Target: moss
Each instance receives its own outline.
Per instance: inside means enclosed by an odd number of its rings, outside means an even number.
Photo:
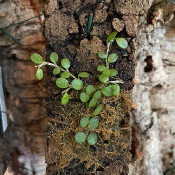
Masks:
[[[129,162],[130,158],[130,152],[129,154],[130,146],[130,129],[129,120],[127,117],[128,113],[130,110],[132,103],[130,96],[127,91],[121,91],[119,98],[114,97],[108,98],[103,98],[102,100],[105,107],[100,116],[100,123],[98,129],[94,129],[98,134],[98,141],[96,145],[92,146],[88,149],[87,144],[83,143],[82,145],[75,143],[74,138],[75,133],[82,130],[79,125],[79,120],[89,112],[82,103],[76,100],[77,94],[72,94],[72,99],[70,103],[63,107],[56,97],[52,104],[57,110],[53,110],[53,117],[48,118],[48,126],[46,134],[49,141],[51,141],[48,147],[48,159],[51,160],[50,163],[55,162],[56,164],[56,168],[63,171],[65,167],[69,165],[72,159],[77,159],[81,162],[78,163],[86,162],[86,169],[90,168],[92,165],[95,166],[94,172],[99,166],[104,168],[107,167],[108,171],[112,173],[119,171],[123,164]],[[107,157],[109,166],[103,165],[104,163],[105,157]],[[117,166],[118,170],[115,170]]]

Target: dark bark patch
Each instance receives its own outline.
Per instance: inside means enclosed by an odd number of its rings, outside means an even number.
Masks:
[[[50,104],[53,104],[52,113],[53,114],[49,113],[49,126],[47,127],[46,134],[48,138],[49,143],[46,158],[48,165],[47,171],[53,168],[53,163],[57,163],[56,164],[53,169],[59,169],[67,175],[74,175],[78,174],[85,175],[89,175],[90,173],[101,172],[104,174],[108,173],[111,174],[118,172],[118,174],[124,172],[126,175],[128,172],[128,168],[124,165],[130,162],[130,155],[127,150],[130,148],[130,138],[128,137],[129,129],[129,119],[127,113],[129,112],[131,104],[131,100],[126,92],[121,92],[120,97],[117,99],[113,97],[107,99],[103,97],[103,103],[105,107],[100,116],[101,119],[99,127],[95,130],[98,134],[98,142],[96,145],[89,147],[89,154],[87,151],[87,144],[82,144],[80,145],[75,143],[74,138],[74,133],[82,130],[79,126],[79,121],[82,116],[86,114],[86,109],[82,103],[78,102],[71,101],[67,106],[62,106],[56,97],[54,101],[50,101]],[[111,104],[115,104],[115,105],[111,110]],[[71,98],[76,98],[76,94],[74,94],[75,96]],[[106,140],[104,145],[103,140]],[[70,113],[67,111],[71,111]]]
[[[153,63],[152,56],[149,56],[145,59],[146,65],[144,69],[145,73],[146,71],[147,73],[152,71],[153,69]]]
[[[46,156],[46,161],[48,165],[47,170],[47,175],[61,174],[80,175],[97,175],[128,174],[128,165],[131,159],[130,151],[130,121],[128,113],[131,106],[131,99],[126,91],[122,91],[119,98],[103,98],[102,103],[104,104],[105,108],[100,117],[100,124],[96,132],[98,133],[98,143],[95,145],[90,147],[88,155],[86,144],[78,145],[74,140],[75,133],[81,130],[79,122],[83,115],[87,113],[85,106],[80,103],[78,92],[71,91],[70,94],[71,100],[66,106],[62,106],[60,102],[61,94],[61,90],[56,87],[55,83],[56,77],[52,78],[52,72],[51,68],[48,68],[48,91],[49,97],[47,98],[48,108],[48,126],[46,132],[46,134],[48,141]],[[130,38],[127,38],[129,45],[128,50],[123,50],[119,48],[114,43],[110,50],[110,53],[117,53],[119,57],[116,63],[110,65],[110,68],[118,68],[118,78],[122,79],[125,83],[120,85],[121,89],[128,90],[133,89],[134,67],[134,51],[135,47],[133,38],[135,34],[126,32],[126,24],[131,24],[128,17],[126,18],[124,23],[122,19],[123,15],[119,10],[114,9],[114,2],[106,3],[102,3],[102,1],[86,1],[80,0],[81,6],[79,6],[75,9],[76,4],[71,4],[72,1],[63,1],[59,0],[60,8],[49,17],[46,18],[45,27],[45,33],[49,46],[46,50],[47,58],[52,51],[59,53],[59,61],[64,57],[68,58],[71,63],[70,71],[77,76],[78,73],[82,71],[86,71],[90,73],[90,77],[83,82],[86,84],[92,84],[96,85],[98,80],[96,75],[100,74],[96,70],[96,66],[99,64],[104,64],[104,62],[97,57],[98,52],[102,51],[106,52],[106,37],[114,30],[112,26],[112,20],[114,17],[122,20],[124,25],[116,37],[125,37],[130,35]],[[92,28],[89,39],[87,37],[87,26],[89,17],[93,12],[94,18],[92,24]],[[70,30],[74,31],[71,34]]]

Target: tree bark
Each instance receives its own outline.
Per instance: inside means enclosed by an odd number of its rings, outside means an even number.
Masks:
[[[71,62],[71,71],[75,74],[81,71],[87,71],[92,75],[88,81],[90,83],[95,83],[96,67],[100,62],[96,55],[100,51],[105,51],[105,41],[108,34],[115,30],[121,31],[118,35],[128,39],[129,45],[126,51],[119,51],[119,57],[118,62],[112,66],[119,70],[119,77],[124,81],[124,85],[121,85],[121,89],[125,90],[131,90],[134,85],[133,79],[135,75],[135,71],[134,54],[136,45],[135,40],[138,31],[137,28],[139,21],[139,15],[143,14],[148,8],[146,1],[125,1],[125,2],[118,0],[112,1],[108,0],[104,1],[82,1],[78,0],[74,1],[51,0],[45,8],[45,17],[44,32],[48,44],[46,51],[47,57],[53,51],[58,53],[60,59],[64,57],[68,58]],[[114,142],[109,137],[105,140],[104,135],[100,136],[99,134],[100,141],[90,149],[90,153],[87,155],[84,154],[85,151],[75,143],[73,138],[80,119],[84,109],[78,102],[72,101],[65,107],[60,104],[59,100],[61,96],[61,93],[55,85],[55,79],[52,75],[50,67],[48,70],[48,93],[49,95],[47,99],[48,119],[48,126],[46,130],[47,140],[47,149],[46,153],[47,171],[47,175],[60,174],[110,174],[129,174],[128,166],[131,160],[130,148],[131,146],[131,130],[122,131],[122,128],[130,127],[130,119],[128,111],[123,116],[118,118],[119,125],[115,125],[115,129],[111,126],[105,129],[112,130],[111,137],[116,131],[116,127],[120,127],[117,138]],[[88,36],[87,31],[88,17],[93,14],[94,16],[90,36]],[[124,112],[124,104],[119,102],[119,101],[114,103],[117,107],[117,103],[121,104],[121,108]],[[130,99],[130,96],[125,97],[121,95],[119,99]],[[74,130],[70,132],[71,128],[69,127],[70,123],[76,123],[71,126]],[[111,110],[106,108],[104,112],[108,113]],[[112,51],[116,51],[117,47],[112,47]],[[113,149],[110,155],[110,147]],[[130,106],[130,102],[125,102]],[[69,116],[67,120],[65,120],[67,115]],[[68,122],[68,126],[63,125]],[[76,114],[78,110],[80,114]],[[112,117],[115,117],[115,112]]]
[[[47,163],[47,174],[103,174],[107,175],[120,174],[126,174],[135,175],[139,174],[152,175],[160,175],[166,172],[173,173],[173,162],[175,161],[174,148],[174,64],[174,19],[173,21],[174,8],[173,4],[168,1],[155,0],[143,1],[144,0],[136,1],[107,0],[103,1],[84,0],[50,0],[45,9],[45,14],[46,20],[44,24],[44,31],[48,44],[46,50],[47,58],[52,51],[56,51],[59,55],[59,59],[66,57],[70,59],[71,63],[71,70],[75,75],[81,71],[87,71],[91,74],[90,78],[84,83],[92,83],[96,82],[96,66],[100,62],[96,55],[100,51],[105,51],[105,41],[108,34],[116,29],[119,32],[117,36],[121,36],[125,38],[129,41],[129,46],[126,52],[120,52],[114,45],[111,50],[119,52],[119,58],[116,64],[112,66],[119,70],[119,77],[123,80],[125,85],[120,87],[124,90],[131,90],[134,102],[131,106],[137,110],[132,111],[132,115],[127,114],[117,119],[119,125],[115,125],[115,129],[111,127],[105,128],[107,134],[105,138],[98,134],[99,139],[97,145],[90,148],[89,156],[75,143],[73,138],[79,120],[82,116],[76,113],[76,111],[81,112],[85,109],[78,101],[71,100],[70,104],[66,107],[61,106],[60,101],[61,93],[55,84],[55,79],[51,74],[51,69],[48,69],[48,81],[47,85],[48,91],[47,105],[48,117],[48,122],[46,131],[47,141],[46,159]],[[14,42],[1,32],[0,37],[1,58],[0,63],[3,67],[4,83],[5,92],[8,110],[14,121],[2,139],[2,134],[0,140],[0,145],[1,149],[0,156],[0,174],[4,174],[9,158],[10,160],[9,149],[13,152],[11,158],[10,165],[16,174],[29,174],[33,172],[40,175],[45,174],[44,151],[44,142],[42,133],[43,117],[45,114],[44,103],[45,92],[42,83],[37,81],[35,77],[35,69],[30,61],[30,56],[32,52],[37,52],[44,56],[43,50],[45,46],[41,31],[41,20],[37,19],[33,21],[29,21],[22,25],[18,25],[7,29],[10,34],[22,42],[22,47],[15,45]],[[23,0],[18,0],[12,1],[0,1],[0,27],[4,27],[9,25],[14,22],[19,22],[31,17],[36,16],[44,4],[36,0],[27,1]],[[64,138],[65,139],[61,146],[58,139],[62,138],[62,134],[65,129],[63,123],[70,124],[71,121],[75,121],[73,128]],[[87,34],[88,17],[93,14],[94,16],[90,35]],[[107,137],[109,133],[117,135],[116,144],[108,144],[114,139]],[[129,99],[131,97],[122,92],[120,99]],[[109,103],[114,101],[114,99],[103,99],[103,102]],[[64,120],[64,115],[72,115],[68,120]],[[112,106],[119,104],[124,107],[122,103],[116,101]],[[131,130],[118,130],[127,127],[133,128]],[[70,118],[76,114],[78,117],[74,120]],[[108,113],[112,111],[105,108],[104,112]],[[138,83],[132,90],[134,83]],[[117,116],[117,113],[111,116]],[[66,142],[66,147],[63,146]]]
[[[37,52],[44,56],[44,52],[45,42],[41,30],[42,16],[38,16],[42,11],[44,5],[44,1],[32,0],[31,1],[25,0],[8,0],[4,1],[0,1],[0,28],[3,29],[21,43],[21,45],[19,45],[9,38],[5,33],[0,30],[0,65],[3,69],[3,84],[5,97],[6,101],[7,111],[2,111],[8,113],[9,125],[7,131],[0,136],[0,174],[3,175],[7,168],[15,174],[28,174],[35,173],[40,175],[44,175],[46,166],[44,153],[45,151],[45,144],[43,128],[45,117],[45,93],[44,82],[38,82],[35,76],[36,69],[30,59],[30,55],[34,52]],[[19,23],[18,25],[14,25],[15,23]],[[29,20],[30,18],[34,19]]]
[[[172,76],[173,72],[174,52],[172,48],[174,44],[174,31],[172,31],[174,24],[174,16],[175,6],[171,3],[167,1],[159,1],[153,1],[153,2],[148,12],[144,14],[140,21],[140,26],[139,33],[137,37],[137,50],[136,59],[137,57],[136,76],[137,86],[134,87],[132,96],[138,108],[133,113],[133,127],[136,135],[137,141],[135,144],[136,155],[136,159],[134,167],[130,168],[130,174],[143,174],[150,175],[173,174],[174,150],[174,140],[172,136],[173,131],[172,126],[174,122],[174,117],[172,117],[174,110],[171,105],[174,104],[174,79]]]

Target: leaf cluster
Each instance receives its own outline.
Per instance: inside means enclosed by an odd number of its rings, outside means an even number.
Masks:
[[[31,55],[31,59],[35,64],[39,64],[38,69],[37,67],[36,75],[37,79],[41,80],[43,77],[43,72],[41,68],[44,65],[50,65],[54,67],[53,71],[53,75],[59,76],[60,77],[56,79],[56,84],[59,88],[63,89],[67,89],[64,92],[64,94],[61,99],[61,104],[65,105],[66,104],[68,103],[70,98],[67,92],[72,88],[75,90],[79,91],[80,90],[83,88],[83,81],[79,78],[85,78],[89,77],[90,74],[86,72],[82,72],[78,74],[78,78],[77,78],[69,72],[69,69],[71,65],[70,61],[66,58],[61,59],[61,65],[59,66],[57,65],[58,59],[58,54],[54,52],[53,51],[50,55],[50,61],[53,63],[44,62],[42,56],[36,53],[35,53]]]
[[[82,131],[76,133],[74,138],[77,143],[82,143],[87,141],[88,145],[92,145],[96,144],[98,137],[94,131],[98,127],[100,119],[100,114],[104,107],[101,100],[103,96],[108,97],[114,96],[118,97],[120,92],[120,86],[117,84],[123,82],[117,78],[118,70],[116,69],[110,69],[109,65],[114,63],[117,61],[118,57],[117,53],[109,53],[109,49],[114,40],[120,49],[126,49],[128,45],[127,41],[123,38],[117,37],[116,38],[117,32],[112,32],[107,38],[106,42],[107,44],[107,49],[106,53],[102,52],[99,52],[98,55],[99,58],[105,61],[105,65],[98,65],[97,70],[100,74],[99,73],[98,78],[100,85],[96,87],[93,85],[89,85],[85,86],[81,78],[87,78],[91,75],[87,72],[80,72],[77,77],[69,71],[71,65],[70,61],[66,58],[60,59],[60,65],[57,64],[58,60],[59,60],[58,55],[55,51],[50,54],[50,59],[51,63],[43,61],[43,59],[40,54],[35,53],[31,55],[31,59],[37,66],[36,76],[40,81],[43,77],[43,72],[41,67],[45,65],[53,66],[53,75],[57,76],[56,85],[61,89],[66,89],[62,93],[63,95],[61,99],[61,104],[66,105],[69,101],[70,97],[68,93],[69,89],[73,89],[77,91],[81,91],[80,94],[80,101],[86,104],[87,109],[91,112],[87,116],[89,117],[82,117],[80,121],[80,126],[82,129]]]
[[[96,144],[97,140],[97,138],[98,138],[96,133],[92,132],[88,133],[90,132],[86,132],[86,134],[83,132],[77,132],[75,135],[75,140],[77,143],[81,143],[85,142],[86,139],[89,145],[93,145]],[[82,128],[86,128],[87,127],[92,130],[97,128],[99,123],[99,119],[96,117],[83,117],[80,121],[80,125]]]
[[[108,44],[114,41],[116,41],[117,44],[119,48],[126,49],[128,47],[128,43],[126,39],[120,37],[116,37],[117,33],[115,30],[114,32],[113,32],[107,37],[106,42]]]

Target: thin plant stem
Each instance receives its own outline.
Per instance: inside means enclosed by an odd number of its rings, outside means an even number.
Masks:
[[[40,14],[40,15],[32,17],[23,21],[16,23],[14,23],[8,26],[1,28],[0,29],[0,30],[12,40],[19,45],[22,45],[21,42],[14,37],[8,32],[5,30],[13,26],[18,25],[19,25],[26,22],[38,17],[42,16],[44,14]]]
[[[11,24],[11,25],[1,28],[1,29],[5,29],[9,28],[13,26],[22,24],[35,18],[37,18],[44,15],[45,14],[41,14],[36,16],[35,16],[20,22]]]
[[[66,72],[66,71],[70,73],[71,76],[72,77],[75,79],[77,78],[71,73],[69,71],[68,69],[66,70],[62,68],[55,64],[47,62],[44,62],[41,64],[34,67],[41,67],[47,65],[58,68],[60,68],[61,71]]]
[[[171,0],[165,0],[173,4],[175,4],[175,1]]]
[[[67,89],[62,92],[63,93],[61,94],[66,93],[73,87],[71,86],[69,86]]]
[[[107,46],[106,57],[107,55],[106,62],[106,67],[109,68],[108,57],[110,45],[110,41],[108,44],[107,42]]]
[[[123,81],[121,80],[118,80],[114,81],[109,81],[109,83],[117,84],[118,83],[123,83]]]
[[[5,30],[3,29],[5,28],[0,28],[0,30],[12,40],[19,45],[21,45],[21,42],[18,40]]]

